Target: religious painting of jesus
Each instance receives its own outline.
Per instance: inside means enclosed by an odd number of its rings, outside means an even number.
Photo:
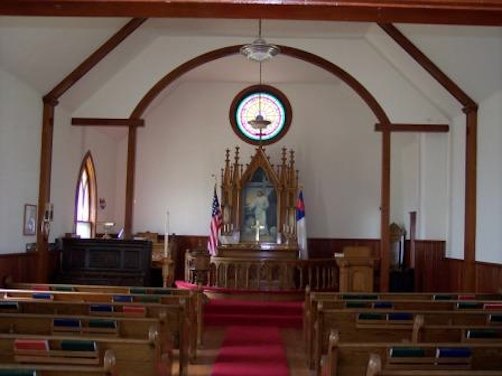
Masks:
[[[254,182],[252,181],[248,183],[243,191],[243,211],[242,215],[241,242],[275,242],[277,238],[277,196],[274,186],[268,182]]]

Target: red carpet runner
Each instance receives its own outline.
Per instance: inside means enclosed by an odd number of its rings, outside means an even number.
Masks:
[[[244,326],[248,325],[255,326],[273,326],[283,328],[287,327],[301,329],[303,320],[303,302],[298,302],[250,301],[215,299],[208,302],[204,308],[204,321],[205,325],[217,325],[222,326],[233,325]]]
[[[286,355],[280,334],[279,329],[275,327],[265,326],[230,326],[226,331],[225,337],[212,371],[211,376],[289,376],[289,371]]]

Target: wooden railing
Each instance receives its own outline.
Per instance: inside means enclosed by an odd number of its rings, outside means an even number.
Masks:
[[[303,290],[308,285],[313,290],[329,290],[338,291],[338,268],[334,259],[294,260],[259,260],[247,258],[211,257],[205,285],[213,287],[248,290],[261,290],[265,291],[276,290]],[[189,254],[186,254],[185,278],[186,282],[194,282],[193,268],[191,267],[193,260]]]

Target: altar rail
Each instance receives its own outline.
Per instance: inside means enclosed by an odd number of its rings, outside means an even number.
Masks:
[[[212,287],[248,290],[261,290],[265,291],[276,290],[304,290],[307,285],[313,290],[327,290],[338,291],[338,268],[334,259],[296,260],[258,260],[238,258],[220,257],[211,257],[206,285]],[[187,252],[185,262],[185,281],[194,283],[193,267],[193,259]]]

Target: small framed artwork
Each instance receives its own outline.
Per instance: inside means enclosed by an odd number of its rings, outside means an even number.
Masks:
[[[25,204],[24,207],[23,233],[23,235],[27,236],[31,236],[36,235],[37,219],[37,206],[35,205],[29,204]]]

